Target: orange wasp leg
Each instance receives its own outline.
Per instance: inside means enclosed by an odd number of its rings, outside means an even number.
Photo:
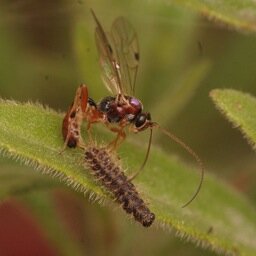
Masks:
[[[124,131],[123,127],[119,128],[113,127],[109,127],[109,129],[113,132],[117,133],[117,135],[115,139],[111,142],[109,143],[108,147],[112,149],[110,150],[116,150],[122,143],[125,139],[126,137],[126,133]]]
[[[90,142],[93,142],[92,134],[91,129],[92,131],[92,122],[88,122],[87,127],[87,131],[88,137]]]
[[[93,142],[92,134],[91,129],[92,131],[92,124],[100,122],[103,122],[103,114],[97,110],[98,109],[94,106],[90,106],[90,104],[86,111],[85,113],[84,111],[83,117],[87,122],[87,132],[90,142]]]

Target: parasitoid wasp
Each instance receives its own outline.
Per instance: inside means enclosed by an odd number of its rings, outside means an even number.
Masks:
[[[83,147],[83,141],[80,134],[80,127],[83,120],[87,120],[87,129],[89,136],[92,123],[102,123],[113,132],[117,134],[116,138],[108,145],[113,149],[116,149],[126,137],[126,127],[129,132],[137,133],[148,129],[150,133],[146,155],[142,165],[139,169],[130,179],[134,179],[144,167],[148,159],[152,140],[153,129],[157,129],[186,150],[197,162],[201,170],[201,176],[199,184],[194,194],[187,203],[182,206],[184,207],[191,203],[199,193],[203,182],[204,174],[204,167],[202,162],[198,155],[186,144],[180,139],[173,134],[162,127],[156,122],[152,121],[150,113],[143,111],[143,106],[140,100],[133,96],[135,93],[135,87],[139,64],[140,57],[138,40],[136,32],[128,21],[123,17],[118,17],[112,24],[110,33],[105,33],[103,28],[93,10],[91,12],[96,24],[95,35],[95,39],[99,55],[99,61],[102,72],[102,79],[111,96],[107,96],[97,103],[92,99],[88,97],[88,90],[85,85],[81,85],[77,90],[75,99],[64,118],[63,122],[62,131],[65,142],[65,146],[74,147],[78,146]]]

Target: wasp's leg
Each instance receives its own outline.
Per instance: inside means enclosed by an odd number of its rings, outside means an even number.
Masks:
[[[118,148],[124,140],[126,138],[126,134],[123,129],[123,128],[110,127],[109,129],[113,132],[117,133],[117,135],[115,139],[111,142],[109,143],[108,147],[112,150],[114,150]]]
[[[93,142],[92,133],[91,131],[92,127],[92,122],[88,122],[87,127],[87,131],[88,137],[90,142]]]
[[[78,147],[84,150],[86,147],[86,145],[83,140],[82,137],[80,137],[77,142],[77,147]]]
[[[70,134],[68,134],[64,142],[64,144],[62,148],[59,152],[59,154],[62,154],[65,150],[67,146],[69,140]]]

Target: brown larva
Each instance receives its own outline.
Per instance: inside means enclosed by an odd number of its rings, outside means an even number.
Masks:
[[[114,160],[110,152],[106,148],[102,147],[90,146],[85,149],[85,163],[92,175],[112,194],[115,199],[122,207],[128,214],[132,214],[135,220],[141,223],[145,227],[149,227],[153,223],[155,218],[155,214],[151,212],[144,202],[141,198],[134,185],[127,177],[122,170]]]

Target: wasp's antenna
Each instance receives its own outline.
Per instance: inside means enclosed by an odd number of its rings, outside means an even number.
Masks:
[[[133,180],[143,169],[146,164],[146,163],[148,159],[151,147],[152,140],[152,136],[153,130],[154,129],[150,128],[150,133],[149,137],[148,146],[145,158],[141,166],[138,171],[134,173],[130,178],[129,176],[129,181]]]
[[[180,139],[170,132],[163,128],[158,124],[156,123],[152,123],[152,127],[155,127],[159,129],[167,136],[175,142],[181,146],[191,155],[192,155],[199,165],[199,166],[201,170],[201,176],[200,181],[195,193],[194,194],[190,199],[189,201],[185,203],[182,207],[183,208],[190,204],[196,197],[201,189],[204,178],[204,166],[202,161],[198,155],[186,144]]]

